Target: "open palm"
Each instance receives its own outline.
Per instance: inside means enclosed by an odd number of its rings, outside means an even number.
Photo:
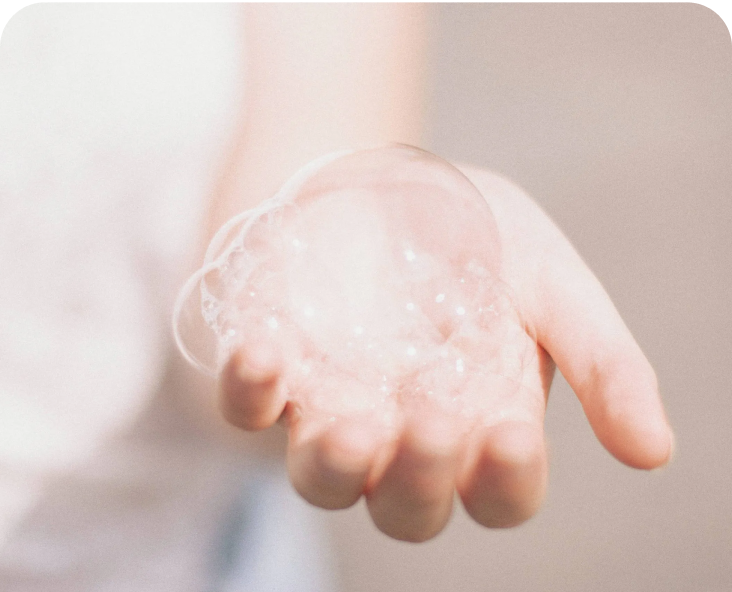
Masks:
[[[263,429],[281,420],[289,432],[288,467],[292,484],[307,501],[324,508],[345,508],[365,495],[373,521],[386,535],[415,542],[435,536],[448,522],[456,489],[468,513],[484,526],[503,527],[520,524],[538,509],[546,487],[547,461],[542,424],[555,362],[578,396],[597,437],[614,456],[630,466],[649,469],[666,463],[672,451],[672,436],[662,408],[653,371],[602,288],[561,233],[528,196],[506,180],[482,170],[466,167],[461,169],[485,197],[495,220],[493,255],[500,254],[500,280],[487,295],[479,288],[462,286],[459,271],[446,270],[441,286],[403,286],[376,268],[362,277],[340,279],[327,269],[353,254],[320,228],[329,210],[299,220],[301,234],[312,243],[323,239],[320,252],[332,252],[336,261],[309,267],[296,264],[269,289],[275,300],[251,303],[252,337],[239,345],[220,375],[222,409],[229,422],[248,430]],[[276,309],[288,294],[303,298],[324,283],[332,284],[325,293],[342,299],[351,286],[389,286],[367,299],[379,314],[346,306],[348,323],[334,311],[319,323],[303,319],[276,320],[278,332],[271,331],[265,310]],[[468,300],[479,292],[481,317],[471,324],[444,313],[448,304]],[[463,249],[480,259],[480,250],[493,248],[472,240],[468,231]],[[284,252],[273,258],[280,266],[293,257]],[[407,328],[403,323],[405,302],[411,315]],[[326,270],[325,277],[313,278],[314,269]],[[344,311],[342,303],[321,309]],[[350,236],[347,244],[358,245],[358,237]],[[471,314],[459,305],[457,315]],[[354,325],[354,313],[363,319]]]

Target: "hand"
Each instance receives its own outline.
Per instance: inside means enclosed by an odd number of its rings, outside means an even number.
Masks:
[[[469,515],[488,528],[516,526],[534,514],[543,500],[547,477],[547,460],[543,429],[546,399],[556,364],[578,396],[597,438],[616,458],[630,466],[647,470],[665,464],[671,456],[673,437],[662,408],[654,373],[603,289],[562,234],[530,198],[512,184],[491,173],[464,166],[463,171],[484,195],[495,217],[500,240],[502,280],[512,288],[512,314],[517,330],[505,333],[508,350],[528,352],[521,372],[510,388],[481,389],[481,383],[466,384],[464,396],[490,396],[479,423],[468,422],[436,405],[416,404],[400,398],[386,418],[357,412],[328,413],[329,405],[340,409],[344,394],[358,401],[357,384],[323,363],[315,366],[308,382],[294,380],[289,348],[265,340],[238,349],[220,374],[221,404],[226,419],[245,430],[265,429],[280,420],[289,432],[287,465],[293,485],[307,501],[324,508],[345,508],[365,494],[370,514],[379,529],[398,540],[421,541],[435,536],[449,520],[456,489]],[[303,410],[292,392],[316,389],[319,404]],[[457,343],[467,358],[476,359],[470,343]]]

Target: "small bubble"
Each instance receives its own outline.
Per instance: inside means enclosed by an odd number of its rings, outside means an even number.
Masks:
[[[412,346],[411,346],[407,348],[407,352],[406,353],[411,356],[415,356],[417,352],[416,348]]]
[[[406,260],[410,262],[414,261],[416,259],[416,255],[411,249],[407,249],[404,253]]]
[[[415,306],[414,303],[410,303],[412,302],[408,303],[407,302],[406,309],[409,311],[413,311],[415,310]]]
[[[462,373],[464,370],[464,363],[462,359],[457,359],[456,362],[456,371],[460,373]]]
[[[457,315],[461,316],[465,315],[466,311],[465,307],[459,306],[456,309],[456,311]]]
[[[440,303],[444,301],[445,299],[445,295],[444,293],[440,293],[435,297],[435,301],[436,303]]]
[[[270,317],[267,322],[267,326],[268,325],[270,329],[276,330],[279,326],[279,324],[276,318],[272,317]]]
[[[363,327],[361,326],[358,326],[354,327],[354,333],[357,335],[362,335],[364,331]]]

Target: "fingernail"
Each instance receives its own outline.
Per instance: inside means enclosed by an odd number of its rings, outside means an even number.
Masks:
[[[669,465],[674,459],[676,454],[676,439],[673,431],[671,429],[669,432],[670,436],[669,453],[668,459],[665,465]]]
[[[676,453],[676,439],[673,432],[669,427],[669,448],[668,455],[664,463],[651,471],[656,472],[663,473],[667,469],[668,469],[675,457]]]

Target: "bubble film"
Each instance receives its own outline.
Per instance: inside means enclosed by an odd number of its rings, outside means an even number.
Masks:
[[[315,411],[333,416],[377,412],[383,419],[396,418],[399,408],[428,400],[451,412],[472,417],[491,413],[494,397],[510,395],[520,380],[526,352],[526,337],[515,315],[510,290],[500,279],[500,244],[492,213],[478,190],[454,166],[424,151],[400,145],[328,155],[308,165],[269,200],[229,221],[212,240],[202,268],[185,284],[176,306],[174,323],[178,345],[188,360],[207,373],[216,374],[238,346],[254,347],[266,340],[280,348],[285,366],[282,379],[290,399],[305,413]]]

